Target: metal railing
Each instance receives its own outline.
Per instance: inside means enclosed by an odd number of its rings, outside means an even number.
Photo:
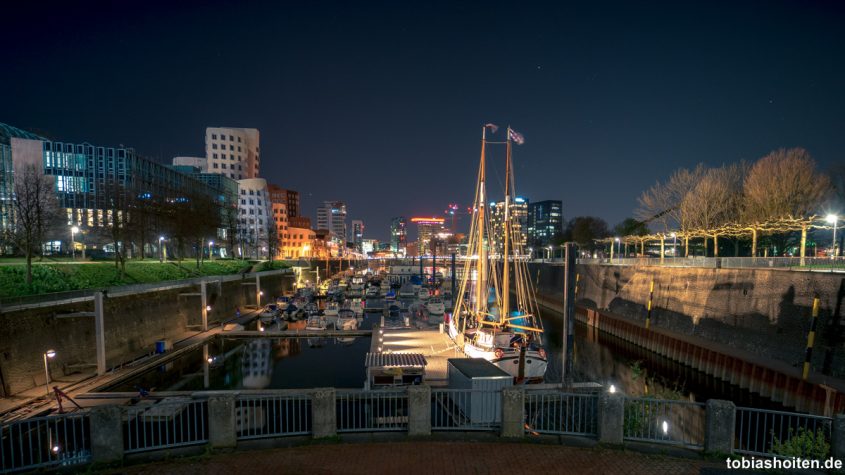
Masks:
[[[208,442],[208,409],[206,400],[197,400],[183,399],[181,400],[166,400],[153,404],[143,404],[126,408],[124,431],[124,450],[128,453],[200,444]]]
[[[87,463],[91,460],[90,423],[87,412],[33,418],[15,422],[0,427],[0,473],[7,473],[38,468],[70,466]]]
[[[551,391],[525,391],[525,427],[527,433],[579,435],[596,436],[598,432],[598,394],[574,394]]]
[[[403,390],[380,390],[376,391],[354,390],[337,390],[336,395],[336,419],[338,432],[367,432],[390,431],[406,431],[408,427],[409,405],[407,392]]]
[[[638,258],[577,258],[577,264],[596,265],[681,267],[720,268],[772,268],[802,271],[824,271],[845,270],[845,257],[841,256],[835,258],[827,257],[769,257],[666,257],[662,260],[658,257]],[[551,264],[563,265],[561,260],[552,260]]]
[[[485,390],[450,389],[431,389],[432,409],[431,430],[436,431],[497,431],[501,426],[502,398],[501,391]]]
[[[673,400],[662,400],[647,398],[627,398],[624,405],[623,435],[625,440],[643,441],[676,445],[700,449],[704,447],[705,423],[705,417],[706,411],[704,403]]]
[[[793,451],[800,445],[800,450],[814,450],[823,451],[826,444],[828,448],[831,438],[832,418],[828,417],[753,408],[736,407],[735,452],[743,454],[770,456],[805,455],[821,459],[827,457],[827,453],[798,454]],[[799,439],[792,440],[795,436]]]
[[[312,432],[311,399],[307,394],[295,394],[291,395],[242,395],[237,398],[235,407],[237,438],[241,440],[283,436],[306,435]]]

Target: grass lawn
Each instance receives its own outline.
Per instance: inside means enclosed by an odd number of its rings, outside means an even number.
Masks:
[[[212,262],[206,261],[198,270],[194,260],[186,260],[181,263],[173,262],[161,263],[155,260],[139,261],[130,261],[126,263],[126,273],[122,278],[118,278],[118,272],[113,262],[88,262],[77,265],[44,261],[33,265],[33,282],[30,289],[26,284],[26,264],[3,259],[0,268],[0,298],[5,298],[91,288],[99,288],[131,284],[175,280],[208,275],[217,275],[236,274],[249,270],[251,266],[250,262],[235,260],[216,260]]]

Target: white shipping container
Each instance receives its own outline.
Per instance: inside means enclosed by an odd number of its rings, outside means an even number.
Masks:
[[[513,386],[513,377],[506,372],[486,360],[479,358],[449,358],[447,365],[447,374],[450,389],[470,390],[469,394],[456,395],[455,401],[465,416],[469,418],[471,423],[488,423],[501,421],[501,389]]]

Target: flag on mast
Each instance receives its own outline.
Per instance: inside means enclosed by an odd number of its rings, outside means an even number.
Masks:
[[[524,139],[523,135],[509,128],[508,131],[510,141],[511,140],[517,144],[520,145],[524,144]]]
[[[494,125],[496,124],[489,123],[484,125],[485,128],[489,128],[491,131],[491,133],[496,133],[498,129],[498,126]]]

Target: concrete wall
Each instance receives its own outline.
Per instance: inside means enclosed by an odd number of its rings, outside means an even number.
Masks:
[[[814,293],[820,296],[820,312],[813,355],[813,370],[840,377],[845,376],[845,352],[843,348],[843,300],[845,296],[845,274],[759,269],[721,269],[578,265],[579,285],[578,304],[590,308],[605,309],[644,324],[650,281],[655,281],[652,321],[653,326],[686,335],[693,335],[752,352],[764,358],[775,358],[797,367],[803,365]],[[532,263],[530,271],[542,296],[560,299],[563,287],[563,267]]]
[[[42,354],[48,349],[56,350],[57,356],[49,362],[53,376],[60,378],[71,373],[96,371],[96,357],[94,319],[90,317],[64,317],[60,315],[82,311],[93,311],[93,302],[83,302],[0,314],[0,396],[12,395],[45,382]],[[184,293],[198,293],[200,288],[196,286],[164,291],[148,292],[104,299],[105,311],[105,334],[107,366],[113,367],[154,351],[156,341],[166,339],[177,341],[199,331],[201,322],[200,296],[180,296]],[[209,303],[213,306],[208,319],[210,324],[234,318],[235,309],[255,304],[255,285],[241,285],[255,282],[254,277],[248,276],[243,280],[208,284]],[[260,278],[265,303],[292,286],[292,276],[273,275]]]

